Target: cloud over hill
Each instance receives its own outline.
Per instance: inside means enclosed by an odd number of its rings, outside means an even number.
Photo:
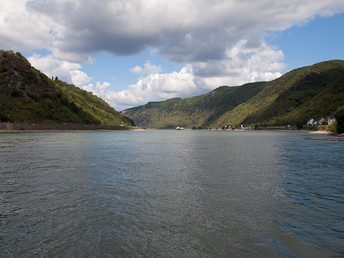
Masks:
[[[283,62],[283,53],[278,47],[269,45],[265,39],[270,33],[285,30],[293,26],[303,24],[318,16],[330,16],[344,11],[344,4],[336,0],[310,1],[291,0],[287,2],[270,0],[256,1],[244,0],[188,1],[184,0],[168,1],[149,0],[145,1],[110,0],[98,1],[65,0],[37,1],[14,0],[16,1],[5,1],[1,10],[0,33],[0,43],[3,48],[30,51],[45,49],[41,53],[33,55],[30,60],[36,67],[49,74],[53,72],[57,75],[81,87],[85,86],[97,93],[95,84],[90,85],[91,77],[82,71],[82,64],[96,62],[91,56],[101,52],[111,53],[116,56],[126,56],[139,55],[149,49],[157,55],[168,61],[177,63],[183,66],[179,71],[163,73],[162,69],[152,70],[139,78],[137,83],[121,91],[113,92],[109,89],[102,96],[115,106],[122,105],[135,105],[139,102],[176,96],[187,96],[190,92],[199,93],[223,84],[230,85],[238,85],[248,81],[269,80],[279,77],[286,66]]]

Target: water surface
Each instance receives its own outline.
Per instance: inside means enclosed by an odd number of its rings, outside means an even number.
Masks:
[[[302,257],[344,256],[344,142],[312,141],[303,139],[307,134],[298,132],[228,131],[152,131],[136,132],[85,132],[0,134],[0,235],[1,257],[71,256],[94,257],[119,256],[216,257],[220,256],[263,257],[289,256]]]

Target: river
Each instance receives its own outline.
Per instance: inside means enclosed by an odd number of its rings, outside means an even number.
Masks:
[[[304,139],[309,135],[304,132],[169,130],[149,130],[143,131],[31,133],[0,134],[0,257],[9,257],[200,257],[317,257],[344,256],[344,142],[313,141]]]

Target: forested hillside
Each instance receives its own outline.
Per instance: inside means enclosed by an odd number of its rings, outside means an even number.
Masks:
[[[220,128],[226,125],[238,126],[243,124],[245,126],[276,126],[291,125],[301,127],[311,118],[324,117],[334,115],[339,108],[344,107],[344,60],[333,60],[292,70],[279,78],[269,82],[261,82],[245,84],[241,86],[233,87],[223,86],[203,95],[185,99],[172,99],[160,102],[151,102],[143,106],[132,108],[121,112],[136,121],[139,126],[158,128],[172,128],[178,126],[193,128]]]
[[[45,123],[49,124],[54,123],[100,124],[105,125],[130,125],[134,124],[132,120],[126,117],[121,115],[111,107],[103,100],[92,94],[74,86],[61,81],[56,78],[52,79],[31,66],[27,59],[18,52],[0,50],[0,122],[18,122]]]

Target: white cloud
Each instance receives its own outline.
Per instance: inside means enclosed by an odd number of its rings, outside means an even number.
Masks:
[[[82,66],[78,63],[75,63],[61,60],[57,58],[52,55],[42,56],[37,54],[33,54],[28,60],[34,67],[44,73],[49,77],[53,77],[57,76],[61,80],[71,83],[75,84],[76,86],[81,87],[90,82],[93,78],[89,77],[86,73],[80,70]]]
[[[150,63],[150,61],[147,61],[144,65],[144,67],[136,66],[128,70],[131,72],[136,75],[147,75],[160,73],[162,70],[161,66],[156,66]]]
[[[73,70],[69,72],[71,77],[72,83],[76,86],[80,87],[80,88],[85,85],[89,83],[93,78],[88,76],[85,72],[78,70]]]
[[[283,59],[283,53],[279,50],[267,45],[264,40],[258,39],[254,45],[249,39],[239,41],[235,46],[226,50],[226,58],[223,60],[214,60],[210,62],[197,62],[185,65],[179,72],[167,73],[164,74],[154,73],[140,79],[135,85],[131,85],[128,89],[118,92],[114,92],[110,90],[101,96],[118,109],[125,109],[134,106],[144,104],[150,101],[158,101],[175,97],[188,97],[207,92],[219,86],[224,85],[234,86],[255,81],[266,81],[274,79],[282,75],[280,73],[286,66],[281,62]]]
[[[88,84],[90,85],[83,86],[82,89],[93,93],[93,84]]]
[[[268,45],[261,39],[256,41],[254,45],[252,44],[251,40],[241,40],[234,46],[226,50],[225,58],[221,60],[214,60],[207,62],[197,62],[193,64],[193,69],[198,82],[202,84],[205,89],[213,89],[221,85],[225,85],[234,86],[243,84],[248,82],[272,80],[282,75],[281,73],[286,67],[283,62],[283,52]]]
[[[143,74],[148,74],[146,75],[152,74],[156,74],[162,71],[161,66],[156,66],[150,63],[150,61],[147,61],[144,65]]]
[[[226,48],[232,46],[239,40],[246,36],[267,31],[281,31],[295,25],[304,23],[318,15],[322,16],[331,15],[344,11],[344,1],[332,0],[317,0],[313,1],[305,0],[291,0],[287,1],[263,0],[259,1],[243,0],[230,0],[208,1],[200,0],[190,1],[186,0],[164,1],[149,0],[143,1],[112,0],[96,1],[75,0],[73,1],[31,1],[27,3],[28,9],[61,25],[55,28],[55,36],[53,40],[53,47],[69,55],[80,55],[101,51],[107,51],[117,55],[127,55],[138,54],[148,48],[156,48],[159,54],[173,61],[184,63],[214,59],[222,59]]]
[[[61,79],[93,92],[103,97],[116,107],[130,106],[177,96],[183,97],[201,93],[221,85],[239,85],[246,82],[261,80],[270,80],[280,76],[285,67],[283,63],[283,53],[277,48],[268,45],[264,40],[264,33],[284,30],[293,26],[303,24],[318,16],[328,16],[344,12],[344,2],[336,0],[291,0],[287,1],[265,0],[256,1],[246,0],[220,0],[212,1],[198,0],[192,1],[184,0],[166,1],[148,0],[144,1],[110,0],[97,1],[85,0],[52,0],[48,1],[38,0],[13,0],[3,1],[0,11],[0,44],[3,48],[29,52],[39,48],[52,53],[46,56],[34,54],[28,59],[34,66],[50,76],[57,76]],[[139,77],[137,83],[120,92],[113,92],[108,82],[97,82],[95,87],[91,82],[93,78],[89,77],[81,68],[82,63],[95,63],[91,57],[94,53],[105,52],[123,56],[140,54],[147,49],[154,49],[154,53],[172,62],[180,63],[184,66],[179,72],[162,73],[162,67],[148,61],[142,66],[136,66],[128,70]]]
[[[78,52],[73,53],[69,52],[65,52],[55,47],[52,47],[51,49],[52,55],[56,58],[70,62],[74,63],[78,63],[93,64],[95,61],[92,57],[83,53],[76,53]]]
[[[53,77],[57,76],[60,80],[62,80],[66,81],[70,83],[72,80],[70,72],[73,71],[77,70],[81,68],[81,65],[77,63],[73,63],[66,61],[60,60],[56,58],[51,55],[43,56],[37,54],[33,54],[32,56],[28,58],[28,60],[32,65],[33,66],[44,73],[49,77]]]
[[[131,55],[138,54],[149,48],[154,48],[161,56],[180,63],[203,62],[214,59],[222,59],[227,48],[232,46],[245,37],[266,31],[281,31],[296,25],[305,23],[317,16],[329,16],[337,13],[344,12],[344,2],[336,0],[292,0],[286,1],[264,0],[257,1],[245,0],[224,0],[210,1],[198,0],[192,1],[184,0],[166,1],[148,0],[144,1],[110,0],[97,1],[85,0],[52,0],[48,1],[38,0],[14,0],[3,1],[0,13],[0,42],[3,47],[8,48],[14,47],[18,50],[38,49],[45,48],[53,51],[53,56],[72,62],[92,62],[89,56],[96,52],[106,51],[118,55]]]
[[[107,89],[110,85],[111,84],[107,82],[103,82],[102,84],[99,82],[97,82],[96,87],[97,91],[99,91],[100,95],[103,95]]]
[[[140,75],[142,73],[143,69],[143,68],[139,66],[136,66],[128,70],[131,72],[136,75]]]
[[[104,99],[120,110],[130,107],[146,103],[149,101],[154,101],[166,99],[184,95],[189,95],[195,92],[197,88],[194,82],[194,78],[191,65],[187,65],[177,72],[162,74],[157,73],[151,74],[141,79],[135,85],[130,85],[128,89],[119,92],[109,91],[105,94]]]
[[[51,42],[52,42],[54,35],[51,31],[57,29],[58,25],[54,23],[50,17],[36,13],[34,14],[26,8],[26,0],[15,0],[11,1],[2,1],[0,11],[0,44],[2,49],[11,49],[17,51],[31,51],[32,49],[49,48]]]
[[[108,89],[111,85],[110,83],[106,82],[100,83],[99,81],[97,81],[95,89],[93,84],[89,84],[81,87],[83,89],[87,91],[91,92],[95,95],[96,95],[101,98],[105,99]]]

